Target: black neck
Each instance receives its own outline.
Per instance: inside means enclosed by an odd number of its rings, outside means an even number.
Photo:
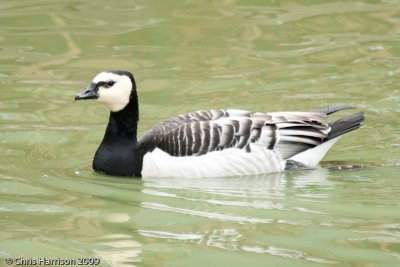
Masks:
[[[93,169],[98,172],[119,176],[136,176],[140,178],[143,164],[144,151],[138,147],[137,136],[137,128],[139,116],[138,105],[138,100],[134,78],[129,72],[114,71],[114,73],[121,75],[126,75],[132,80],[132,89],[129,103],[121,110],[117,112],[111,112],[103,140],[96,152],[93,162]]]
[[[121,110],[117,112],[110,112],[109,122],[107,126],[103,142],[108,142],[108,141],[125,139],[126,140],[131,140],[136,143],[137,141],[137,128],[139,116],[137,95],[135,93],[131,98],[131,99],[127,106]]]

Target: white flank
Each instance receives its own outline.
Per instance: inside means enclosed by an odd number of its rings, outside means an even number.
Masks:
[[[306,150],[289,158],[289,160],[293,160],[302,163],[307,166],[312,168],[317,166],[322,159],[326,154],[331,147],[338,141],[341,136],[339,136],[313,148]]]
[[[250,145],[251,151],[252,152],[248,153],[241,149],[233,148],[217,151],[210,152],[204,155],[198,156],[174,157],[157,148],[153,152],[149,152],[144,156],[142,174],[143,177],[172,177],[191,178],[212,177],[233,176],[252,175],[275,172],[281,172],[284,168],[284,163],[276,152],[269,150],[258,145]]]
[[[132,88],[132,83],[128,76],[123,75],[119,75],[107,72],[102,72],[96,76],[93,80],[94,83],[112,81],[116,82],[111,88],[100,87],[98,92],[99,98],[98,96],[98,101],[104,103],[111,111],[115,112],[123,109],[129,102]]]

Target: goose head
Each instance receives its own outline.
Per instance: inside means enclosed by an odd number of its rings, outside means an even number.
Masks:
[[[88,100],[93,99],[105,104],[112,112],[116,112],[120,111],[126,107],[129,103],[136,95],[136,86],[135,81],[133,76],[130,72],[126,71],[106,71],[102,72],[95,76],[91,83],[80,93],[75,96],[75,100]]]

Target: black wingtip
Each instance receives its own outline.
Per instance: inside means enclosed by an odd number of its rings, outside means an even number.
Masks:
[[[344,104],[340,104],[342,105],[328,106],[328,107],[317,110],[317,112],[324,113],[328,115],[329,115],[336,112],[347,109],[354,109],[355,107],[350,105]]]

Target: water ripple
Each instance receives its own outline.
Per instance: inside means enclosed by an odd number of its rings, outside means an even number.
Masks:
[[[146,230],[142,229],[137,232],[146,237],[158,238],[165,239],[169,239],[183,241],[195,241],[203,238],[203,235],[191,233],[175,233],[164,231]]]
[[[182,214],[201,217],[206,218],[223,221],[230,221],[240,223],[250,223],[254,224],[259,223],[270,223],[274,221],[270,219],[255,218],[253,217],[235,215],[225,214],[215,212],[201,211],[189,209],[174,207],[163,204],[158,203],[146,202],[142,202],[141,205],[144,208],[152,209],[156,210]]]
[[[305,260],[322,264],[328,264],[330,265],[335,264],[339,264],[340,262],[335,261],[321,258],[317,257],[310,256],[305,253],[300,251],[283,248],[275,247],[271,246],[267,247],[255,246],[244,246],[242,247],[241,247],[244,251],[263,254],[267,254],[277,256],[279,256],[292,259],[301,259]]]

